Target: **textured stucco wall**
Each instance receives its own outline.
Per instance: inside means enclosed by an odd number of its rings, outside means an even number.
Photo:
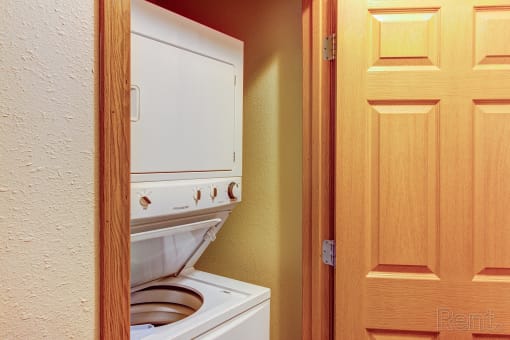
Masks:
[[[295,340],[301,338],[301,167],[302,92],[301,0],[272,1],[202,0],[174,1],[154,0],[159,4],[245,41],[244,135],[243,202],[233,213],[214,242],[199,262],[199,269],[267,286],[272,289],[271,317],[271,340]]]
[[[96,116],[95,85],[95,2],[91,0],[78,1],[2,0],[0,6],[0,227],[2,234],[0,241],[0,339],[91,339],[97,336],[96,268],[95,157],[95,138],[94,127]]]

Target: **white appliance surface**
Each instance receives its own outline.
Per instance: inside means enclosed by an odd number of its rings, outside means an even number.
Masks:
[[[233,209],[242,200],[242,123],[243,73],[243,42],[182,17],[143,0],[131,0],[131,193],[130,197],[131,219],[131,301],[132,339],[161,340],[174,339],[269,340],[269,309],[270,289],[195,270],[194,265],[217,234]]]
[[[236,340],[240,339],[245,340],[269,340],[269,328],[270,304],[268,300],[246,311],[242,314],[228,321],[200,336],[196,339],[207,340],[219,339],[224,340]]]
[[[269,307],[270,289],[195,270],[193,266],[208,246],[214,239],[232,210],[241,198],[241,177],[155,182],[131,183],[131,283],[132,293],[151,288],[164,289],[169,286],[187,288],[202,296],[203,303],[195,313],[179,321],[158,327],[146,328],[137,325],[132,331],[132,339],[191,339],[195,338],[228,340],[239,339],[239,334],[247,334],[255,340],[269,340]]]
[[[241,176],[242,166],[242,112],[243,78],[243,42],[216,31],[142,0],[132,0],[131,21],[131,174],[132,182]]]
[[[150,340],[169,339],[183,340],[196,339],[207,339],[238,340],[241,333],[243,335],[242,339],[251,340],[269,340],[269,307],[270,289],[192,269],[180,276],[162,279],[136,287],[131,291],[136,291],[152,286],[172,285],[189,288],[200,294],[203,298],[203,304],[197,312],[184,319],[168,325],[152,328],[136,339]],[[137,335],[134,331],[131,335]]]
[[[131,286],[151,281],[161,277],[176,275],[188,268],[192,268],[209,244],[215,240],[217,234],[233,208],[241,199],[241,178],[237,177],[230,178],[204,179],[175,181],[131,183]]]
[[[180,214],[189,214],[212,209],[217,210],[226,210],[232,203],[236,203],[242,201],[242,186],[241,177],[230,177],[226,178],[220,178],[189,180],[148,182],[131,183],[130,208],[131,206],[131,225],[143,224],[147,224],[149,220],[156,220],[162,218],[168,220],[167,216],[177,216]],[[148,198],[150,202],[146,208],[143,204],[144,198]]]

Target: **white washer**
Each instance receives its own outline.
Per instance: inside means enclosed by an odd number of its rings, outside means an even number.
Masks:
[[[203,304],[195,313],[180,321],[158,327],[132,327],[131,339],[181,339],[186,340],[190,339],[255,340],[269,339],[269,289],[195,270],[192,270],[176,277],[159,280],[136,288],[138,292],[144,288],[167,287],[171,290],[175,287],[190,289],[203,298]]]
[[[132,339],[181,339],[264,340],[269,339],[269,311],[270,289],[196,270],[194,265],[206,248],[211,243],[240,198],[240,178],[234,178],[132,183],[131,204],[131,305]],[[200,197],[197,201],[197,191]]]

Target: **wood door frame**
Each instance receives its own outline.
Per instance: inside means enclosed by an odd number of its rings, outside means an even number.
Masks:
[[[130,121],[129,116],[130,94],[130,0],[99,0],[99,7],[99,166],[99,252],[100,256],[99,335],[101,339],[129,339],[130,316],[129,312],[130,300],[130,234],[129,230],[130,220],[129,202],[130,178]]]
[[[334,268],[322,264],[322,240],[334,239],[334,215],[335,117],[335,84],[336,62],[323,60],[322,49],[323,39],[336,31],[336,0],[303,0],[302,22],[303,30],[303,173],[302,184],[303,188],[302,223],[302,275],[303,295],[302,318],[303,340],[322,339],[333,339]]]
[[[99,291],[99,334],[101,339],[129,339],[130,255],[129,211],[130,169],[130,122],[129,118],[130,92],[130,0],[100,0],[99,5],[99,211],[99,266],[100,270]],[[334,77],[334,63],[322,61],[322,39],[336,29],[336,0],[303,0],[302,18],[303,34],[303,193],[302,230],[303,308],[302,319],[303,339],[313,339],[320,334],[322,340],[332,338],[333,326],[333,270],[323,264],[320,257],[322,240],[333,238],[334,156]]]

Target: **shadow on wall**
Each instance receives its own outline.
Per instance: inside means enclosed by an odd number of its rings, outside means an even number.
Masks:
[[[197,266],[203,270],[270,287],[272,291],[271,316],[271,339],[292,340],[301,338],[301,171],[302,92],[301,1],[246,1],[220,0],[213,2],[204,0],[174,1],[159,1],[152,2],[245,41],[244,100],[243,201],[228,220],[216,241],[204,255]]]

